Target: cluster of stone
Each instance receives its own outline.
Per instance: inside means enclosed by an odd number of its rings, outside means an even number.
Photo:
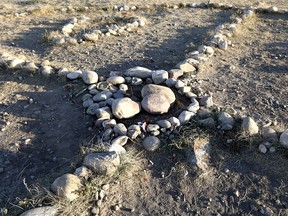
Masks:
[[[116,5],[112,8],[116,11],[131,11],[129,10],[134,11],[138,9],[140,9],[134,5],[132,6],[125,5],[121,6],[118,6]]]
[[[131,22],[130,22],[123,26],[120,26],[116,24],[111,24],[110,26],[106,26],[106,28],[93,30],[89,33],[85,33],[79,36],[72,36],[71,33],[73,32],[73,28],[77,23],[77,18],[73,18],[70,22],[63,26],[62,31],[60,31],[64,34],[55,36],[52,38],[52,42],[56,44],[57,45],[61,45],[66,43],[69,44],[73,44],[75,45],[87,42],[93,42],[93,43],[97,41],[101,38],[113,36],[119,36],[125,32],[133,32],[138,28],[144,27],[146,23],[146,19],[141,17],[137,17]],[[85,17],[81,19],[83,23],[84,22],[90,18]]]

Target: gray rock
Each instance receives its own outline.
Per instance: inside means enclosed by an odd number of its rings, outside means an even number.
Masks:
[[[174,117],[170,117],[168,120],[171,124],[173,128],[175,128],[181,125],[181,124],[178,118]]]
[[[146,137],[143,141],[143,145],[145,149],[149,151],[153,151],[157,150],[160,146],[161,142],[160,139],[154,136],[150,136]]]
[[[176,99],[175,96],[174,92],[169,88],[168,87],[152,84],[147,84],[142,88],[141,93],[142,98],[150,94],[156,94],[158,93],[164,95],[168,100],[170,104],[174,103]]]
[[[116,144],[122,146],[123,146],[127,143],[129,138],[127,136],[123,135],[124,136],[120,136],[112,140],[111,144],[114,145],[112,144]]]
[[[265,127],[264,129],[263,127],[262,133],[264,140],[271,141],[277,141],[278,139],[277,134],[275,130],[269,127]]]
[[[52,184],[51,187],[52,192],[53,192],[58,196],[65,198],[71,201],[76,200],[74,199],[78,198],[78,194],[74,193],[76,192],[80,189],[81,185],[81,182],[79,178],[75,175],[70,174],[66,174],[62,176],[57,178]]]
[[[96,94],[93,98],[94,101],[97,102],[104,101],[110,98],[113,94],[113,93],[107,90],[103,90],[105,91],[102,91]]]
[[[273,146],[269,148],[269,152],[273,153],[276,152],[276,148]]]
[[[189,86],[183,86],[185,87],[180,87],[178,91],[178,93],[182,95],[186,94],[186,93],[191,91],[191,87]]]
[[[194,153],[192,161],[192,163],[194,163],[203,171],[207,171],[209,170],[210,160],[211,147],[208,141],[204,139],[197,139],[194,141],[193,150],[194,148]]]
[[[192,102],[187,108],[188,111],[192,112],[197,113],[197,112],[200,108],[199,103],[196,99],[192,98],[191,100]]]
[[[224,39],[223,39],[218,43],[218,47],[223,50],[227,50],[228,48],[228,41]]]
[[[113,98],[115,99],[124,98],[124,94],[117,92],[113,94]]]
[[[182,111],[179,116],[178,118],[180,122],[181,126],[182,125],[188,124],[191,119],[195,114],[196,113],[188,111],[184,110],[186,111]]]
[[[198,49],[199,53],[203,53],[208,55],[209,56],[213,56],[214,52],[213,48],[209,46],[202,45],[198,47]]]
[[[113,127],[117,124],[115,119],[107,119],[109,120],[105,120],[102,122],[102,126],[104,129],[111,128],[115,128]]]
[[[185,85],[185,83],[183,81],[179,80],[177,80],[175,86],[176,89],[179,89],[184,87]]]
[[[145,83],[148,84],[153,84],[153,82],[152,78],[146,78]]]
[[[201,98],[199,102],[200,105],[202,106],[209,107],[213,106],[214,103],[213,102],[212,96],[205,96]]]
[[[172,69],[167,73],[169,74],[169,78],[174,78],[176,81],[179,77],[183,76],[184,72],[182,70],[178,69]]]
[[[170,104],[166,96],[162,94],[158,93],[154,94],[150,94],[145,96],[141,102],[141,105],[143,109],[147,112],[151,114],[163,114],[168,112],[170,107]]]
[[[250,117],[245,117],[242,122],[242,125],[241,126],[243,131],[247,133],[247,134],[251,136],[252,135],[258,134],[259,129],[257,123]]]
[[[102,101],[98,103],[101,108],[107,106],[107,105],[106,101]]]
[[[81,99],[82,99],[83,103],[86,99],[87,100],[92,98],[92,95],[90,94],[84,94]]]
[[[265,145],[261,144],[260,144],[258,148],[259,152],[260,152],[264,154],[267,152],[267,147]]]
[[[229,114],[225,112],[221,112],[218,117],[218,120],[222,125],[229,124],[232,126],[234,126],[235,122],[233,117]]]
[[[112,104],[112,112],[115,117],[119,119],[121,119],[125,118],[125,119],[133,117],[141,111],[141,106],[137,103],[133,101],[129,98],[125,97],[126,98],[116,99],[114,100]]]
[[[107,128],[104,132],[102,136],[102,140],[105,141],[109,141],[110,140],[113,133],[113,129],[111,128]]]
[[[87,108],[94,104],[94,101],[92,99],[88,99],[86,100],[82,103],[83,107]]]
[[[98,82],[98,74],[96,72],[92,71],[83,71],[82,74],[82,78],[84,82],[84,83],[89,84],[93,84]]]
[[[280,136],[280,140],[279,138],[280,143],[284,148],[288,149],[288,130],[284,131]]]
[[[107,83],[108,82],[114,85],[119,85],[125,83],[125,81],[124,77],[120,76],[111,76],[107,79]]]
[[[204,126],[204,127],[214,129],[216,126],[216,124],[213,118],[212,117],[208,117],[210,118],[202,119],[198,120],[199,125]]]
[[[112,115],[111,111],[109,107],[102,107],[97,109],[95,115],[96,113],[97,118],[102,120],[111,119]]]
[[[170,121],[166,120],[160,120],[156,122],[158,123],[157,124],[162,128],[166,128],[167,129],[171,128],[171,126],[172,126]]]
[[[186,94],[185,92],[185,97],[189,98],[190,100],[191,98],[191,102],[195,102],[194,101],[195,98],[196,100],[197,96],[195,93],[191,92],[187,92]]]
[[[156,124],[148,124],[146,129],[148,133],[149,132],[155,131],[161,128],[160,127],[160,126]]]
[[[136,77],[144,79],[148,78],[152,78],[152,71],[149,69],[142,67],[138,67],[140,66],[128,69],[125,73],[125,76],[132,77]]]
[[[114,132],[118,135],[126,135],[127,134],[127,130],[126,126],[122,123],[118,123],[118,125],[117,123],[113,129]]]
[[[59,213],[57,208],[52,206],[46,206],[44,207],[39,207],[26,211],[19,216],[57,216]]]
[[[104,175],[112,176],[115,172],[120,164],[120,158],[118,154],[114,152],[103,152],[99,153],[90,153],[84,157],[83,165],[87,167],[97,174]]]
[[[99,104],[95,103],[91,105],[90,105],[86,111],[87,114],[92,115],[96,115],[97,108],[98,110],[100,108]]]
[[[177,81],[175,78],[170,78],[166,80],[165,84],[169,87],[170,87],[170,88],[175,86]]]
[[[114,100],[114,98],[109,98],[106,100],[106,104],[109,106],[112,106],[112,104]]]
[[[141,134],[141,129],[140,125],[132,125],[129,127],[128,128],[127,136],[132,139],[134,140],[135,139]]]
[[[132,85],[137,86],[142,84],[143,82],[144,81],[140,78],[136,77],[132,77],[131,84]]]
[[[152,79],[155,84],[161,84],[165,82],[168,78],[168,72],[164,70],[154,70],[156,71],[152,71]]]

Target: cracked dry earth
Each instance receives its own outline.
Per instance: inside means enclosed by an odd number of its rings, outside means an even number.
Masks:
[[[226,143],[227,137],[209,130],[213,149],[214,158],[210,172],[205,174],[186,163],[186,154],[181,150],[162,149],[155,153],[142,152],[145,156],[144,176],[128,188],[120,184],[115,187],[115,191],[104,205],[101,215],[288,215],[288,195],[287,180],[288,152],[277,146],[276,153],[262,154],[257,152],[258,144]],[[9,215],[17,215],[23,210],[16,206],[21,200],[29,195],[23,184],[24,178],[29,187],[37,185],[48,188],[56,177],[73,170],[81,160],[80,144],[96,141],[97,131],[93,129],[92,119],[86,115],[75,93],[84,86],[79,82],[68,83],[56,77],[44,78],[37,74],[32,75],[20,70],[16,71],[0,69],[0,125],[5,125],[5,131],[0,132],[0,167],[5,169],[0,175],[0,208],[9,208]],[[92,69],[104,75],[117,70],[123,71],[134,66],[142,66],[152,69],[171,69],[180,61],[184,59],[186,51],[194,50],[207,39],[210,31],[220,24],[228,20],[235,11],[228,11],[204,9],[180,9],[178,10],[165,10],[137,11],[127,15],[145,16],[149,22],[146,27],[124,37],[111,37],[98,43],[75,46],[51,46],[40,39],[46,30],[60,27],[69,18],[80,15],[76,12],[48,15],[7,18],[1,17],[0,28],[1,34],[0,39],[1,49],[19,55],[24,55],[30,60],[40,61],[46,58],[56,65],[77,69]],[[226,51],[217,50],[207,67],[203,68],[194,80],[196,85],[212,93],[215,103],[223,107],[251,115],[260,123],[275,122],[287,129],[288,112],[288,72],[287,64],[288,52],[287,44],[288,26],[288,15],[261,14],[241,29],[235,38],[230,39],[234,45]],[[117,212],[112,211],[110,206],[119,202],[128,208],[133,208],[134,212],[121,211]],[[80,14],[97,19],[100,15],[94,13],[84,12]],[[287,8],[287,2],[278,1],[280,5]],[[251,0],[242,3],[251,4]],[[29,99],[33,99],[33,103],[29,103]],[[130,177],[136,178],[136,173]]]

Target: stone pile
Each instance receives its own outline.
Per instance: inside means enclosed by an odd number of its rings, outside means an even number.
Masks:
[[[102,140],[106,143],[107,151],[99,153],[89,153],[84,157],[83,166],[77,168],[74,174],[66,174],[56,179],[50,189],[57,195],[71,201],[77,199],[78,195],[77,191],[82,190],[82,179],[86,179],[91,174],[111,176],[115,173],[121,162],[120,156],[126,153],[125,146],[130,140],[140,141],[145,149],[149,151],[156,151],[161,145],[161,139],[174,139],[179,128],[190,123],[192,118],[201,126],[219,130],[223,132],[235,129],[235,117],[226,112],[220,112],[216,117],[211,108],[215,107],[212,93],[205,94],[201,91],[196,91],[187,79],[179,79],[185,77],[192,77],[211,57],[215,56],[215,49],[227,50],[231,43],[229,39],[237,33],[238,25],[245,24],[245,21],[255,14],[253,9],[245,9],[241,16],[236,18],[233,22],[220,25],[215,29],[215,33],[207,43],[198,47],[198,50],[189,53],[186,60],[179,62],[172,70],[152,70],[141,67],[131,68],[122,73],[118,72],[111,72],[109,77],[100,81],[97,72],[89,70],[85,71],[69,71],[65,68],[57,69],[51,66],[49,62],[45,61],[38,65],[32,62],[28,62],[24,59],[5,54],[0,54],[0,64],[12,69],[25,69],[33,72],[37,71],[46,76],[54,74],[61,76],[66,76],[68,80],[82,79],[87,86],[87,92],[82,96],[83,106],[88,114],[96,117],[95,126],[101,128]],[[162,119],[155,122],[143,122],[126,125],[119,121],[131,118],[143,112],[153,115],[161,115],[167,113],[177,101],[174,91],[186,97],[190,104],[183,108],[178,116]],[[275,151],[274,144],[279,142],[283,147],[288,149],[288,130],[284,131],[278,139],[278,135],[273,128],[263,128],[262,134],[264,142],[260,144],[259,151],[263,153]],[[199,140],[194,143],[194,162],[201,170],[208,170],[210,146],[207,140]],[[259,135],[259,128],[257,124],[250,116],[242,118],[241,131],[250,136]],[[184,4],[179,7],[204,8],[214,7],[224,9],[235,9],[235,7],[223,5],[217,3],[211,4],[201,3],[199,4]],[[70,35],[78,19],[74,19],[62,28],[63,34]],[[103,186],[97,197],[97,201],[100,205],[106,194],[107,187]],[[130,95],[130,89],[134,86],[141,87],[141,95]],[[279,13],[278,8],[273,8],[267,12]],[[123,9],[117,7],[115,10],[134,10],[124,6]],[[87,35],[81,40],[92,40]],[[139,19],[136,25],[141,26]],[[106,34],[102,32],[98,34]]]
[[[101,29],[97,29],[87,33],[85,33],[79,36],[72,36],[73,29],[77,23],[77,18],[74,18],[62,27],[62,35],[57,35],[52,38],[52,42],[57,45],[61,45],[66,43],[75,45],[87,42],[93,42],[93,43],[97,41],[101,38],[108,37],[112,35],[115,36],[119,36],[125,32],[133,32],[138,28],[144,27],[146,23],[147,22],[145,18],[140,17],[136,17],[132,22],[130,22],[123,26],[120,26],[116,24],[111,24],[110,26],[106,26],[106,28]],[[82,23],[91,18],[86,17],[82,17],[81,21]]]

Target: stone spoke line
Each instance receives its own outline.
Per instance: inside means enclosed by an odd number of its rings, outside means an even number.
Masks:
[[[1,54],[0,61],[1,65],[11,69],[22,69],[32,72],[38,71],[45,76],[56,74],[60,76],[66,76],[68,80],[82,79],[84,83],[88,85],[86,94],[81,97],[87,114],[96,116],[95,126],[101,128],[102,141],[106,144],[107,151],[87,154],[84,158],[82,166],[76,169],[75,174],[66,174],[56,179],[52,184],[51,189],[56,195],[72,201],[78,198],[78,193],[85,181],[85,177],[91,172],[97,175],[103,175],[112,176],[121,163],[120,155],[126,154],[125,145],[128,141],[140,138],[144,148],[148,151],[155,151],[160,147],[161,141],[157,136],[161,136],[170,140],[174,138],[176,130],[191,122],[192,118],[196,118],[199,124],[208,127],[213,127],[223,131],[230,131],[235,125],[235,118],[227,112],[220,112],[216,121],[213,117],[213,113],[209,109],[213,107],[212,95],[205,95],[200,91],[194,94],[188,78],[178,79],[184,75],[190,77],[214,55],[214,49],[227,50],[231,44],[230,37],[234,36],[240,25],[245,25],[246,21],[255,15],[255,8],[243,9],[240,16],[235,18],[232,23],[227,23],[217,26],[215,33],[207,43],[198,47],[197,51],[190,52],[187,59],[177,64],[175,68],[169,71],[161,70],[152,70],[142,67],[133,67],[124,72],[111,72],[109,78],[99,81],[98,74],[94,71],[69,71],[64,68],[59,69],[51,67],[47,61],[39,65],[33,62],[28,62],[5,53]],[[190,103],[177,117],[175,116],[155,122],[125,125],[116,121],[131,118],[140,113],[143,108],[148,114],[159,115],[167,113],[176,100],[176,96],[171,89],[177,90],[179,94],[185,96]],[[260,152],[264,153],[268,150],[272,152],[276,149],[270,144],[279,141],[284,148],[288,148],[288,130],[284,131],[278,140],[276,131],[266,126],[262,131],[264,143],[259,146]],[[208,168],[207,156],[210,148],[208,142],[201,142],[194,145],[194,164],[204,171]],[[241,130],[249,136],[259,134],[259,127],[251,117],[247,116],[242,119]],[[40,207],[21,214],[36,213],[33,215],[44,215],[40,212],[52,212],[48,215],[57,215],[58,210],[53,207]],[[141,99],[129,95],[129,89],[133,86],[141,86]],[[277,7],[273,7],[264,12],[278,13]],[[207,4],[194,4],[194,7],[202,7],[207,8]],[[103,197],[99,195],[98,199],[102,201]]]

